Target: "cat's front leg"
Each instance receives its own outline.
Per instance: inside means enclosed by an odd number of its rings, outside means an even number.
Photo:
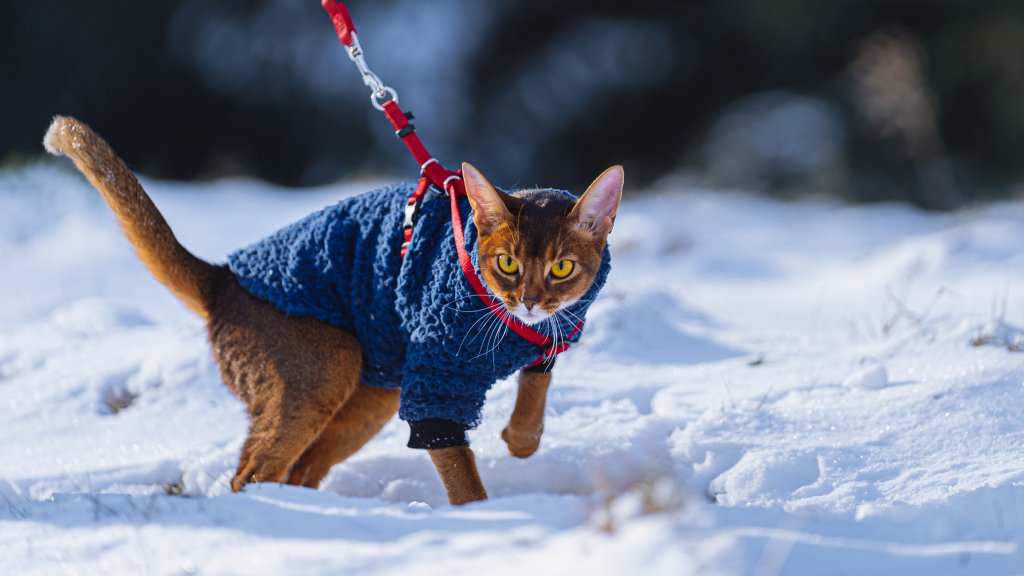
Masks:
[[[483,486],[475,461],[475,456],[469,446],[454,446],[427,450],[445,486],[450,503],[454,505],[459,505],[474,501],[487,499],[487,494]]]
[[[529,370],[525,369],[520,372],[517,401],[509,422],[502,432],[502,438],[506,443],[511,455],[521,458],[529,457],[538,449],[543,431],[543,423],[547,393],[551,380],[550,366],[546,366],[544,371]]]

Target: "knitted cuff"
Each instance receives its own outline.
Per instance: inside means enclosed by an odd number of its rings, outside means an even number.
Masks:
[[[432,418],[418,421],[409,421],[410,429],[409,448],[420,449],[435,449],[469,445],[465,432],[469,428],[466,425],[445,419]]]
[[[523,369],[524,372],[541,373],[547,373],[554,367],[557,356],[553,355],[544,361],[532,366]]]

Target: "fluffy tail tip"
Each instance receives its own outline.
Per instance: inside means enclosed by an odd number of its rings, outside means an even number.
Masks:
[[[64,150],[64,146],[70,134],[69,133],[75,129],[78,123],[72,118],[63,116],[55,116],[44,137],[43,142],[43,146],[48,152],[54,155],[61,155]]]

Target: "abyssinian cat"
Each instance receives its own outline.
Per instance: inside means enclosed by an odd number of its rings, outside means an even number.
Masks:
[[[401,257],[402,225],[411,185],[392,186],[341,201],[229,256],[228,265],[215,265],[199,259],[183,248],[133,174],[102,139],[76,119],[56,116],[43,141],[49,152],[69,156],[111,207],[139,255],[154,276],[207,322],[210,342],[224,382],[247,406],[251,425],[231,485],[236,492],[249,482],[281,482],[316,487],[332,467],[357,451],[396,413],[411,426],[410,447],[427,449],[453,505],[487,498],[465,432],[477,424],[486,392],[494,382],[519,370],[519,389],[515,408],[502,434],[512,456],[529,457],[539,446],[554,354],[579,338],[586,310],[603,285],[610,266],[606,240],[612,227],[623,188],[623,169],[617,165],[603,172],[578,199],[561,191],[539,190],[505,193],[494,188],[478,170],[465,163],[461,169],[467,197],[456,201],[466,220],[464,252],[473,268],[461,267],[447,198],[434,188],[424,197],[406,257]],[[486,307],[470,285],[470,274],[479,274],[496,306]],[[543,347],[520,336],[523,325],[546,339]]]

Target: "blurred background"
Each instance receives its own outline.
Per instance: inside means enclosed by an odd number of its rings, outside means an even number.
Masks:
[[[1024,179],[1024,3],[1019,0],[708,0],[687,2],[593,1],[353,0],[349,2],[369,64],[398,94],[430,150],[449,166],[470,160],[503,187],[541,184],[578,190],[612,162],[625,164],[634,191],[669,179],[703,186],[753,189],[780,196],[833,195],[853,201],[899,200],[938,210],[1019,193]],[[150,177],[188,180],[247,175],[289,186],[311,186],[366,175],[412,179],[417,170],[382,116],[368,104],[368,95],[317,0],[114,0],[27,2],[4,0],[0,6],[0,163],[9,167],[32,161],[42,153],[40,142],[52,114],[74,114],[102,133],[136,170]]]

